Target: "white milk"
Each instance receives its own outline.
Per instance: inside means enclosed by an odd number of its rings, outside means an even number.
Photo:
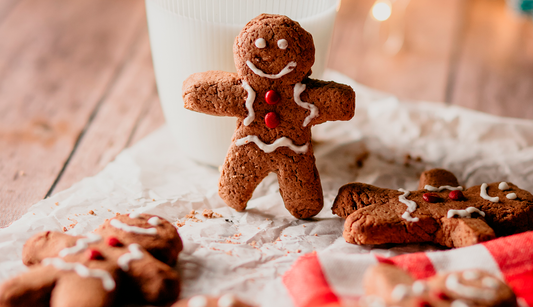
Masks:
[[[313,77],[319,78],[324,70],[333,26],[340,0],[146,0],[146,7],[150,40],[158,91],[166,121],[177,140],[182,151],[189,157],[199,162],[215,166],[222,165],[236,125],[236,118],[209,116],[184,109],[181,90],[183,81],[191,74],[210,70],[235,71],[232,49],[234,39],[249,20],[262,13],[273,13],[286,15],[298,22],[313,35],[316,51]]]

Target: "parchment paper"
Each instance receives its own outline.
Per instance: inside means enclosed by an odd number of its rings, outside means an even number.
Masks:
[[[143,212],[159,215],[174,223],[186,222],[179,230],[185,246],[176,269],[181,271],[183,282],[182,298],[197,294],[234,293],[247,301],[264,306],[292,306],[291,302],[281,282],[281,276],[301,254],[327,249],[355,253],[376,252],[386,256],[438,248],[430,244],[402,245],[393,248],[349,245],[342,238],[343,220],[331,214],[331,204],[340,186],[351,181],[365,182],[383,187],[416,189],[419,175],[424,170],[436,167],[444,167],[454,172],[463,185],[469,186],[485,182],[508,181],[533,192],[533,121],[501,118],[438,103],[400,101],[393,96],[368,89],[335,72],[329,72],[328,78],[352,85],[357,93],[357,109],[355,118],[349,122],[331,122],[314,128],[315,153],[325,195],[325,207],[313,220],[296,220],[284,209],[275,175],[271,174],[259,185],[245,212],[238,213],[226,206],[217,194],[218,170],[183,158],[166,125],[122,153],[100,173],[77,183],[70,188],[36,204],[20,219],[0,232],[0,281],[26,270],[20,259],[24,242],[35,233],[45,230],[62,230],[65,226],[68,234],[78,235],[88,233],[116,213]],[[224,217],[206,220],[201,214],[204,209],[212,209]],[[185,216],[195,209],[201,222],[185,221]]]

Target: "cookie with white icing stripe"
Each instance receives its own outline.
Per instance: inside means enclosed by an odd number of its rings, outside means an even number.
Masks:
[[[405,271],[393,265],[387,264],[380,264],[367,270],[364,277],[365,295],[359,301],[360,307],[380,306],[423,307],[501,307],[511,307],[518,306],[516,298],[511,288],[498,278],[484,271],[475,269],[436,275],[425,280],[415,280]]]
[[[159,222],[150,225],[146,221],[156,216],[144,215],[133,218],[122,215],[107,221],[104,225],[113,225],[112,221],[121,221],[120,227],[130,231],[113,231],[105,227],[100,228],[94,233],[83,236],[73,236],[58,232],[46,231],[36,235],[26,242],[22,253],[23,263],[30,267],[27,272],[10,279],[0,285],[0,307],[25,306],[41,307],[54,306],[84,306],[91,307],[120,305],[133,302],[154,305],[164,305],[176,300],[180,290],[179,275],[169,265],[155,258],[145,247],[150,248],[161,256],[161,250],[165,247],[176,250],[181,250],[181,241],[176,229],[169,222],[157,217]],[[176,251],[163,253],[167,263],[174,263],[175,259],[166,259],[171,254],[177,255]],[[179,247],[170,246],[179,241]],[[157,245],[150,241],[158,241]]]
[[[421,176],[418,190],[414,191],[385,189],[361,183],[351,183],[341,187],[332,207],[332,212],[346,219],[343,236],[347,242],[359,244],[409,243],[432,242],[449,247],[458,247],[471,245],[498,237],[526,231],[533,229],[533,195],[527,191],[520,189],[512,183],[500,182],[479,185],[466,189],[460,186],[455,176],[446,170],[435,169],[424,172]]]
[[[122,214],[107,220],[97,229],[94,232],[103,236],[109,236],[120,237],[126,245],[135,242],[140,244],[151,254],[157,259],[171,266],[175,266],[179,252],[183,249],[182,242],[175,228],[171,223],[164,219],[154,215],[133,213],[129,214]]]
[[[219,194],[229,206],[238,211],[244,211],[256,187],[271,171],[277,173],[280,189],[286,208],[297,218],[306,218],[316,215],[323,208],[323,195],[319,175],[316,168],[311,139],[311,127],[331,120],[348,120],[353,117],[355,109],[355,94],[351,87],[337,83],[310,79],[311,67],[314,62],[314,46],[312,36],[297,23],[285,16],[262,14],[249,22],[236,38],[234,45],[234,56],[237,73],[210,71],[191,75],[183,84],[183,99],[187,109],[212,115],[237,117],[237,127],[223,167],[219,184]]]
[[[220,297],[214,297],[199,295],[186,299],[181,300],[172,305],[171,307],[251,307],[251,306],[241,301],[231,294],[227,294]]]

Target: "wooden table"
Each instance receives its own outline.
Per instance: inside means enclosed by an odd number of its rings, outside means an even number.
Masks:
[[[45,197],[65,189],[83,178],[97,173],[120,152],[164,123],[157,95],[147,33],[144,4],[143,0],[1,0],[0,5],[0,227],[5,227],[25,213],[30,206]],[[395,57],[373,52],[365,45],[362,34],[363,24],[373,0],[343,0],[335,29],[329,67],[350,76],[359,82],[409,99],[441,101],[498,115],[533,119],[533,25],[531,21],[516,18],[507,11],[503,0],[450,0],[442,1],[412,0],[406,11],[406,38],[404,47]]]

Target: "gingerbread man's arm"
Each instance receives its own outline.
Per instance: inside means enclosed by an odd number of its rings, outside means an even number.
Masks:
[[[24,273],[7,280],[0,285],[0,306],[5,307],[31,306],[38,307],[44,307],[49,306],[49,302],[50,294],[52,291],[58,278],[58,271],[49,266],[40,267],[35,267]]]
[[[126,271],[133,279],[135,284],[139,290],[139,294],[147,303],[157,305],[158,305],[177,300],[180,290],[179,274],[167,265],[157,260],[144,250],[142,259],[138,259],[130,262]]]
[[[246,100],[249,94],[245,88],[245,84],[238,77],[236,73],[231,73],[219,71],[206,71],[208,72],[197,73],[192,75],[184,81],[182,91],[185,108],[194,111],[217,116],[231,116],[243,118],[247,116],[247,111],[245,105]],[[252,95],[256,95],[250,87]]]
[[[45,258],[57,257],[61,250],[75,246],[77,241],[80,237],[73,236],[59,232],[45,231],[35,235],[27,241],[24,245],[22,253],[22,260],[24,264],[28,266],[40,263]]]
[[[318,108],[318,116],[311,120],[310,124],[313,125],[319,124],[327,121],[344,120],[349,120],[355,115],[355,93],[350,86],[330,81],[324,81],[311,79],[307,79],[301,83],[305,84],[305,89],[300,95],[300,100],[312,104]],[[295,92],[297,89],[295,86]]]
[[[379,205],[386,204],[390,199],[398,197],[401,193],[395,190],[385,189],[362,183],[350,183],[341,187],[332,207],[333,213],[343,218],[347,218],[351,214],[357,210],[374,204]]]

